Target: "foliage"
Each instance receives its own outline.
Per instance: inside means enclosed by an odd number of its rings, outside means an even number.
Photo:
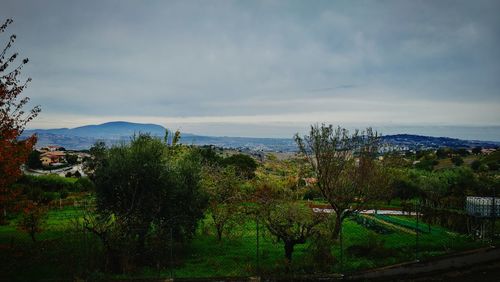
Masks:
[[[326,215],[322,213],[313,213],[312,209],[297,201],[293,191],[288,190],[278,186],[267,183],[259,183],[255,195],[255,199],[258,204],[258,217],[263,220],[268,231],[284,244],[285,257],[288,262],[292,262],[292,256],[294,248],[297,244],[305,244],[308,239],[319,231],[315,228],[321,223],[325,221]]]
[[[217,166],[206,166],[203,171],[202,184],[204,190],[209,198],[208,210],[217,232],[217,240],[221,241],[223,233],[229,233],[234,226],[233,226],[241,216],[241,206],[244,196],[240,188],[242,181],[241,177],[236,172],[234,167],[230,166],[224,168]]]
[[[4,209],[0,216],[0,223],[4,223],[8,204],[15,198],[16,194],[10,187],[21,175],[20,166],[25,163],[32,148],[36,142],[36,137],[32,136],[24,140],[17,140],[22,133],[27,123],[36,117],[40,111],[40,107],[36,106],[27,113],[22,109],[29,101],[28,97],[20,98],[19,96],[26,87],[31,78],[22,83],[19,77],[23,66],[28,63],[28,59],[24,59],[16,66],[11,68],[11,64],[15,63],[19,53],[14,53],[10,55],[7,53],[16,39],[16,35],[11,35],[6,45],[0,54],[0,208]],[[6,28],[14,21],[8,18],[0,27],[0,35],[5,32]]]
[[[453,156],[451,159],[452,163],[456,166],[461,166],[464,162],[463,158],[459,156]]]
[[[78,162],[78,156],[74,154],[67,154],[66,153],[65,158],[67,162],[68,163],[72,165],[77,164]]]
[[[481,166],[481,161],[479,160],[474,160],[470,165],[470,166],[474,171],[478,171]]]
[[[238,174],[243,177],[247,179],[251,179],[255,177],[255,171],[257,168],[257,162],[251,157],[245,154],[235,154],[229,157],[223,159],[223,164],[226,165],[234,166],[235,167]]]
[[[17,183],[22,185],[25,187],[36,187],[40,188],[43,192],[58,192],[64,190],[71,191],[75,191],[86,190],[81,184],[75,184],[78,182],[73,179],[70,179],[56,175],[42,175],[38,176],[30,175],[23,175],[18,181]],[[86,182],[91,180],[85,179],[87,180],[82,180],[82,182]]]
[[[36,234],[42,232],[44,223],[45,224],[47,211],[44,207],[37,203],[30,202],[23,208],[21,220],[18,223],[18,228],[23,231],[25,231],[29,235],[33,242],[36,242]]]
[[[387,178],[380,164],[376,162],[374,158],[378,152],[379,135],[370,128],[363,132],[355,131],[351,135],[347,129],[339,127],[334,129],[332,125],[327,126],[323,125],[311,126],[310,134],[302,138],[296,135],[295,139],[301,152],[312,166],[318,180],[318,186],[326,200],[330,203],[336,215],[336,219],[333,234],[334,238],[338,237],[342,222],[350,213],[364,209],[373,200],[382,198],[385,193],[383,188],[387,187]]]
[[[106,154],[106,149],[107,151],[106,144],[102,141],[97,141],[89,150],[90,158],[86,159],[85,164],[84,162],[84,167],[88,175],[93,179],[93,176],[95,171],[98,167],[100,165],[104,165],[105,158]]]
[[[95,189],[95,185],[92,180],[91,180],[87,177],[78,177],[79,171],[75,172],[74,176],[78,178],[79,179],[75,182],[74,183],[75,189],[78,191],[94,191]]]
[[[34,150],[29,154],[28,159],[26,164],[29,168],[33,169],[37,169],[42,168],[42,163],[40,159],[41,154],[39,151],[35,150]]]
[[[373,232],[368,232],[367,240],[357,245],[352,245],[347,248],[347,253],[353,256],[366,256],[374,258],[379,258],[383,257],[394,256],[395,252],[394,250],[389,249],[385,247],[385,241],[379,236]]]
[[[175,240],[185,240],[193,234],[198,220],[202,218],[207,199],[200,190],[200,163],[199,154],[193,149],[179,145],[168,146],[158,139],[142,134],[133,138],[131,143],[112,147],[104,152],[103,157],[96,167],[95,174],[97,211],[104,217],[114,217],[117,223],[120,223],[120,231],[124,237],[131,241],[131,245],[136,251],[134,258],[139,262],[145,259],[146,243],[147,236],[152,232],[158,234],[167,234],[171,231]]]

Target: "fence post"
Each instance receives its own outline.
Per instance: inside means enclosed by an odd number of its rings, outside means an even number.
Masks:
[[[257,215],[256,220],[256,250],[257,268],[257,275],[261,274],[260,273],[260,260],[259,243],[259,219]]]
[[[415,260],[418,261],[418,252],[419,234],[419,207],[418,203],[415,204],[416,220],[416,233],[415,250]]]
[[[173,279],[173,231],[172,224],[171,222],[170,229],[170,279]]]
[[[493,244],[495,237],[495,224],[497,211],[496,210],[496,190],[495,186],[493,186],[493,190],[492,205],[491,211],[492,213],[492,230],[491,237],[492,235],[491,241]]]
[[[343,235],[342,220],[340,223],[340,238],[339,236],[340,242],[340,252],[341,272],[342,274],[344,271],[344,265],[343,244]]]

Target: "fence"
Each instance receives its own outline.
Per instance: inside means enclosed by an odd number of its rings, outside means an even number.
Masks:
[[[151,247],[145,255],[151,257],[153,261],[147,269],[135,269],[131,257],[123,256],[120,262],[128,272],[140,277],[157,278],[224,276],[268,276],[295,275],[311,273],[339,273],[348,274],[361,270],[410,261],[416,261],[493,244],[498,241],[485,237],[478,240],[467,234],[460,234],[438,225],[424,214],[425,207],[417,205],[406,213],[385,213],[381,211],[355,214],[344,221],[338,239],[311,240],[307,243],[297,245],[290,265],[285,262],[283,244],[277,241],[266,229],[262,222],[253,218],[247,218],[239,222],[234,222],[233,234],[225,234],[221,242],[217,242],[214,235],[214,230],[209,218],[205,218],[201,223],[194,238],[188,245],[172,242],[172,228],[160,237],[151,237],[145,242]],[[93,202],[68,199],[53,206],[43,227],[44,231],[37,235],[37,242],[33,244],[25,233],[16,231],[15,225],[0,228],[0,280],[9,280],[14,275],[21,280],[44,277],[44,273],[51,272],[56,274],[59,279],[72,279],[76,276],[90,278],[101,275],[104,267],[112,268],[106,253],[106,247],[98,236],[82,226],[82,216],[95,207]],[[326,243],[330,244],[334,259],[324,268],[320,268],[318,264],[327,259],[322,256],[321,249],[312,245]],[[116,236],[114,248],[125,254],[130,254],[136,250],[123,239]],[[323,228],[330,229],[327,222]],[[492,234],[499,233],[497,228]]]

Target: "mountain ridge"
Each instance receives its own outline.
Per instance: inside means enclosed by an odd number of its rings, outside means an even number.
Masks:
[[[37,147],[49,145],[59,145],[71,149],[87,149],[93,145],[97,140],[102,140],[110,144],[129,141],[134,134],[144,133],[148,133],[154,136],[163,137],[168,129],[160,125],[151,123],[138,123],[122,121],[113,121],[100,124],[86,125],[73,128],[35,129],[25,130],[22,136],[24,138],[33,134],[37,134],[38,138]],[[296,151],[296,144],[292,138],[270,138],[248,137],[208,136],[198,135],[187,133],[182,133],[181,138],[181,142],[185,144],[202,145],[212,145],[229,148],[244,148],[252,150],[273,151]],[[435,137],[402,133],[400,134],[387,135],[381,136],[384,144],[404,149],[451,147],[467,147],[469,148],[477,146],[492,148],[500,146],[500,142],[471,140],[464,140],[456,138],[446,137]]]

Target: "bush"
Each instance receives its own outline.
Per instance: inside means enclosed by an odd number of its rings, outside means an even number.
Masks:
[[[59,194],[60,198],[63,199],[67,198],[69,194],[70,193],[66,190],[62,190]]]
[[[70,191],[74,189],[74,181],[66,178],[55,175],[34,176],[30,175],[24,175],[17,183],[32,187],[38,187],[46,192],[58,192],[62,190],[68,190]]]
[[[471,163],[470,167],[471,165],[471,167],[474,171],[478,171],[481,165],[481,162],[479,160],[475,160]]]
[[[355,245],[349,246],[346,250],[347,253],[352,256],[362,256],[374,258],[383,258],[393,256],[395,255],[395,251],[391,249],[387,249],[385,246],[385,241],[382,239],[374,232],[369,232],[367,239],[363,244],[359,245]]]
[[[95,186],[93,182],[87,177],[84,177],[80,178],[75,182],[76,190],[83,191],[93,191],[95,190]],[[76,173],[75,174],[76,176]]]
[[[34,243],[36,240],[35,235],[41,232],[46,219],[47,210],[42,206],[38,204],[34,203],[29,203],[23,210],[23,214],[21,219],[18,223],[18,228],[28,233]]]
[[[40,202],[44,204],[47,204],[59,198],[60,196],[61,195],[57,192],[44,192],[42,196],[42,198]]]
[[[452,163],[456,166],[461,166],[464,162],[465,161],[461,158],[463,157],[457,156],[453,156],[451,159]]]

